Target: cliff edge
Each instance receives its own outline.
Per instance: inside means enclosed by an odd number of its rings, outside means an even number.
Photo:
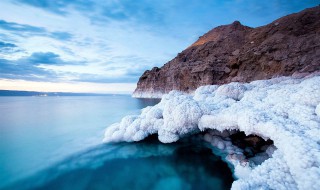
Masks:
[[[133,97],[149,98],[150,97],[160,97],[164,94],[172,90],[177,90],[185,92],[192,92],[200,86],[216,84],[224,84],[232,82],[248,82],[263,79],[268,79],[280,76],[286,76],[301,77],[311,73],[320,71],[320,6],[306,9],[298,13],[292,14],[278,19],[267,25],[255,28],[244,26],[240,22],[236,21],[229,25],[225,25],[214,28],[199,38],[196,42],[180,53],[172,60],[167,63],[161,68],[155,67],[151,70],[145,71],[138,81],[137,87],[133,94]]]

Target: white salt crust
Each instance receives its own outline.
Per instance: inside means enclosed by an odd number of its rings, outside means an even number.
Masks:
[[[246,83],[232,83],[219,86],[215,85],[199,87],[195,92],[194,96],[175,91],[163,96],[160,103],[152,107],[145,107],[140,115],[124,117],[121,122],[112,125],[106,129],[104,142],[139,141],[152,134],[157,133],[160,141],[164,143],[176,142],[181,137],[209,129],[214,129],[219,131],[230,130],[244,131],[246,135],[252,134],[257,135],[265,139],[272,139],[277,149],[269,150],[269,155],[273,152],[272,156],[261,164],[254,167],[239,163],[240,159],[226,158],[235,166],[235,174],[239,179],[233,183],[232,189],[301,189],[316,190],[320,189],[320,76],[313,76],[300,79],[296,79],[288,77],[283,77]],[[222,149],[231,148],[223,141],[215,146]]]

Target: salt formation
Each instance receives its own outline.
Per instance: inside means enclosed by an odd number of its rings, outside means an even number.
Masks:
[[[237,130],[242,131],[247,135],[257,135],[265,139],[272,139],[276,147],[267,147],[266,152],[255,160],[246,160],[235,154],[230,154],[226,159],[234,165],[236,175],[239,179],[233,183],[232,189],[320,189],[320,76],[311,76],[301,79],[296,79],[288,77],[281,77],[268,80],[254,81],[250,83],[231,83],[220,86],[215,85],[200,87],[195,91],[194,96],[175,91],[163,96],[161,102],[154,106],[143,109],[141,115],[124,117],[120,123],[114,124],[106,129],[104,142],[139,141],[152,134],[157,133],[160,141],[166,143],[174,142],[182,137],[209,130],[225,131]],[[230,142],[217,138],[213,139],[213,135],[209,133],[203,138],[221,150],[239,152]],[[256,162],[262,165],[246,164]],[[273,157],[266,160],[269,156]]]

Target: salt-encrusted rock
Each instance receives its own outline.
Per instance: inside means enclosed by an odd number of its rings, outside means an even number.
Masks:
[[[230,156],[230,160],[235,166],[235,175],[240,179],[233,183],[232,189],[303,189],[318,190],[320,186],[320,148],[319,143],[320,139],[320,118],[319,114],[320,94],[320,76],[314,75],[299,79],[288,77],[283,77],[242,84],[236,83],[210,87],[201,87],[196,91],[194,96],[175,91],[164,96],[160,103],[152,107],[145,108],[139,116],[126,116],[120,123],[114,124],[106,129],[104,142],[139,141],[150,135],[157,133],[160,141],[166,143],[174,142],[185,136],[207,130],[212,130],[205,139],[214,146],[231,152],[230,146],[227,145],[227,139],[220,134],[229,129],[231,135],[235,129],[243,132],[247,135],[257,135],[266,140],[272,139],[275,147],[269,146],[266,150],[266,154],[271,157],[258,166],[252,167],[249,160],[236,158],[246,153],[233,149],[235,156]],[[217,89],[228,89],[236,95],[229,96]],[[262,154],[261,157],[253,159],[253,162],[259,163],[265,158]],[[257,140],[253,138],[250,143],[259,144]]]
[[[307,9],[301,12],[283,17],[267,25],[256,28],[252,28],[242,25],[237,21],[231,24],[217,27],[202,36],[193,44],[185,50],[180,53],[173,59],[160,68],[155,67],[151,70],[145,71],[140,78],[136,89],[133,95],[135,97],[153,97],[158,98],[172,90],[177,90],[187,92],[192,92],[200,86],[216,84],[224,84],[232,82],[248,82],[263,79],[269,79],[274,77],[285,76],[303,77],[316,71],[320,71],[320,6]]]

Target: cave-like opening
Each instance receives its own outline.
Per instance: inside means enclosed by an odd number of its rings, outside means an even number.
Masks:
[[[266,160],[271,157],[273,153],[276,149],[272,140],[268,139],[266,140],[258,135],[252,135],[254,134],[247,135],[243,132],[238,130],[226,130],[222,131],[214,130],[208,130],[201,133],[202,136],[209,146],[217,151],[213,151],[216,153],[218,151],[220,155],[222,155],[225,159],[233,164],[239,163],[244,166],[248,165],[253,166],[259,165]]]

